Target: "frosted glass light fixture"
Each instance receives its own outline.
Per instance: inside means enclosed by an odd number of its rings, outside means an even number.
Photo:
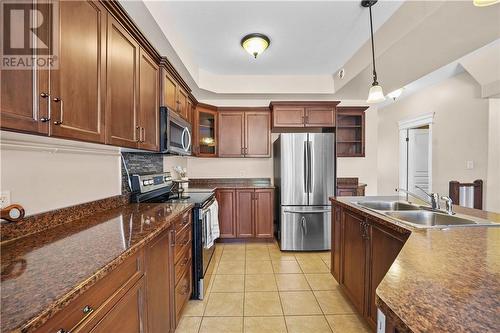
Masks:
[[[495,4],[500,3],[500,0],[473,0],[473,2],[474,6],[481,7],[485,7],[490,6]]]
[[[258,33],[249,34],[242,38],[241,45],[245,50],[256,58],[269,47],[270,43],[270,39],[266,35]]]
[[[385,100],[385,98],[382,87],[374,82],[374,85],[370,88],[367,100],[367,103],[377,103],[381,102]]]

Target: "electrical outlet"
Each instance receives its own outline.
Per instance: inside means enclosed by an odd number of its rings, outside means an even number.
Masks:
[[[0,206],[2,209],[10,205],[11,201],[10,191],[1,191],[0,198]]]

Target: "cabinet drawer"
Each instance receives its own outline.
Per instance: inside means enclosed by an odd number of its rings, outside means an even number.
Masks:
[[[78,297],[37,330],[34,332],[57,332],[62,329],[66,332],[72,332],[79,331],[85,327],[91,327],[93,323],[97,323],[127,291],[143,274],[144,260],[143,251],[140,251],[127,259],[100,281],[99,281],[87,291]]]
[[[191,224],[191,212],[189,211],[185,213],[175,222],[175,226],[176,232],[179,232],[188,225]]]
[[[185,272],[180,279],[179,282],[175,288],[175,301],[176,321],[178,324],[180,317],[181,311],[183,307],[190,297],[192,290],[191,276],[192,271],[191,266],[191,260],[188,264],[189,268]]]
[[[174,259],[174,263],[177,263],[180,259],[185,249],[190,249],[191,247],[192,236],[191,225],[188,225],[188,226],[175,235]]]
[[[191,261],[192,255],[192,249],[191,251],[192,242],[190,242],[187,247],[186,246],[181,254],[179,259],[175,265],[175,285],[177,285],[180,279],[181,278],[188,267],[188,265]]]

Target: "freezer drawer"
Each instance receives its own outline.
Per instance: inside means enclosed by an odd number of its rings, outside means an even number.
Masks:
[[[281,242],[280,246],[281,250],[300,251],[331,250],[331,206],[281,206]]]

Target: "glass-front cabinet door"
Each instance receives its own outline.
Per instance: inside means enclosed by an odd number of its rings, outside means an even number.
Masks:
[[[196,124],[195,128],[196,132],[196,145],[195,152],[196,156],[207,157],[213,157],[217,155],[217,113],[216,108],[206,105],[198,105],[196,108]]]

